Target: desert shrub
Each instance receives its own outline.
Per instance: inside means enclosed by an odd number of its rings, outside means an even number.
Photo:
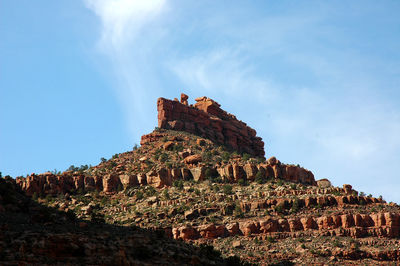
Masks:
[[[224,184],[223,186],[223,190],[224,194],[228,195],[232,194],[232,186],[228,184]]]
[[[241,186],[246,186],[247,184],[246,180],[242,178],[238,180],[238,184]]]
[[[76,166],[72,165],[66,170],[69,171],[73,171],[74,172],[79,170],[79,167],[74,167]]]
[[[139,147],[138,143],[137,145],[136,143],[133,147],[133,151],[137,150]]]
[[[274,237],[268,236],[266,240],[267,240],[267,242],[271,243],[275,243],[276,241]]]
[[[109,201],[107,197],[103,197],[100,203],[102,206],[105,206],[108,202]]]
[[[256,161],[258,162],[256,163],[264,163],[265,161],[265,159],[261,157],[258,157]]]
[[[266,183],[267,180],[264,175],[262,171],[258,171],[255,177],[255,181],[259,184],[263,184]]]
[[[181,144],[177,144],[179,145],[174,145],[173,147],[173,151],[180,152],[184,150],[184,146]]]
[[[363,192],[359,192],[359,196],[360,196],[364,197],[365,195],[365,193]]]
[[[339,247],[339,248],[343,247],[343,244],[337,239],[335,239],[333,243],[334,248],[335,247]]]
[[[183,180],[176,180],[172,183],[174,184],[172,185],[180,190],[184,189],[183,188]]]
[[[166,153],[162,153],[159,158],[161,162],[166,162],[169,158],[168,154]]]
[[[145,192],[147,196],[154,196],[157,192],[155,188],[151,186],[147,186],[146,191],[147,192]]]
[[[137,200],[143,199],[144,197],[144,195],[142,191],[137,191],[135,194]]]
[[[194,191],[197,196],[199,196],[201,194],[200,190],[196,188]]]
[[[47,194],[45,198],[45,201],[48,203],[52,203],[54,200],[52,196],[53,195]]]
[[[163,195],[164,199],[169,200],[170,198],[169,192],[168,189],[164,189],[163,191]]]
[[[300,207],[300,202],[298,198],[297,198],[293,201],[292,205],[292,208],[291,209],[292,213],[295,213],[299,211]]]
[[[235,217],[239,218],[243,218],[244,216],[242,209],[240,206],[239,202],[237,202],[235,207],[234,212]]]
[[[204,153],[203,151],[202,157],[203,161],[210,161],[212,158],[212,153],[209,151],[205,151]]]
[[[103,156],[102,158],[100,158],[101,163],[105,163],[107,160],[107,158],[106,160]]]
[[[242,160],[244,161],[248,161],[249,160],[251,156],[249,154],[245,153],[242,155]]]
[[[282,214],[284,213],[285,206],[283,206],[285,205],[281,203],[281,204],[276,205],[275,210],[277,213]]]
[[[228,152],[224,152],[222,155],[222,160],[225,161],[229,161],[230,157],[231,159],[231,154]]]

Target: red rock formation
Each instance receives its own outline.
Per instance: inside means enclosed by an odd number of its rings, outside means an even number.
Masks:
[[[256,136],[256,131],[245,124],[244,122],[237,120],[235,116],[221,109],[218,103],[206,97],[201,97],[196,99],[197,103],[193,106],[187,106],[187,95],[181,95],[181,102],[160,98],[157,100],[158,118],[158,128],[186,131],[209,139],[216,143],[226,145],[242,153],[243,152],[256,156],[263,157],[265,153],[264,150],[264,144],[261,138]]]
[[[261,220],[247,220],[242,222],[223,225],[216,225],[212,224],[197,226],[184,226],[172,229],[174,239],[192,240],[200,238],[213,238],[240,235],[248,236],[262,234],[273,235],[279,237],[294,237],[307,235],[348,236],[358,238],[367,236],[384,237],[389,237],[391,238],[400,236],[400,214],[387,212],[385,213],[363,214],[351,214],[313,217],[293,218],[287,219],[283,218],[277,219],[268,216]]]

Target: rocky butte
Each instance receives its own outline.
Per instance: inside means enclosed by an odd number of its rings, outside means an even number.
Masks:
[[[83,259],[87,265],[154,265],[161,259],[160,265],[225,265],[220,258],[213,264],[195,257],[189,262],[180,264],[171,260],[192,259],[193,250],[175,252],[165,247],[176,249],[173,239],[199,244],[208,244],[228,257],[233,254],[248,262],[264,265],[289,265],[293,263],[313,265],[374,265],[392,261],[400,261],[400,207],[394,203],[386,203],[383,198],[359,193],[348,184],[335,188],[327,178],[315,180],[312,172],[298,165],[281,163],[276,157],[264,158],[264,144],[254,130],[225,111],[213,100],[206,97],[197,98],[195,105],[189,105],[187,95],[182,94],[180,100],[157,99],[158,127],[151,133],[141,137],[141,146],[129,151],[117,154],[93,167],[69,167],[70,171],[36,174],[25,177],[0,179],[0,227],[5,236],[0,238],[0,260],[20,262],[21,258],[27,264],[59,262],[66,264]],[[68,233],[52,235],[52,227],[45,227],[53,220]],[[206,257],[214,253],[210,247],[200,246],[198,252]],[[39,210],[37,204],[58,209],[58,214],[49,215],[49,210]],[[120,224],[127,228],[116,239],[114,235]],[[119,225],[109,229],[113,232],[103,236],[104,225]],[[75,214],[79,219],[64,223],[65,219],[72,219]],[[39,231],[31,231],[36,220]],[[116,243],[112,248],[108,248],[110,241]],[[60,220],[54,220],[54,215],[61,215]],[[135,227],[147,229],[140,233]],[[151,230],[158,232],[151,238]],[[53,260],[47,262],[48,256],[53,256]],[[29,224],[20,230],[21,224]],[[47,234],[40,233],[44,227]],[[163,234],[170,239],[161,239]]]
[[[241,153],[247,153],[254,156],[260,157],[264,157],[264,143],[261,138],[256,136],[256,131],[248,126],[243,122],[239,120],[233,115],[228,113],[220,108],[220,104],[213,100],[204,96],[195,99],[196,103],[193,105],[188,105],[188,96],[181,93],[181,100],[176,99],[172,100],[161,98],[157,99],[158,121],[158,128],[177,130],[184,131],[198,135],[211,140],[215,143],[225,145]]]

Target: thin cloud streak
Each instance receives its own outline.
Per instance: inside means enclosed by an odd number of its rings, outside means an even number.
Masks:
[[[125,114],[126,123],[132,135],[132,140],[136,141],[139,137],[137,130],[138,126],[144,128],[148,128],[152,123],[147,119],[145,114],[149,112],[146,108],[154,103],[145,102],[152,94],[157,92],[158,88],[157,83],[153,81],[155,76],[154,70],[146,66],[153,56],[151,52],[153,47],[157,44],[164,34],[163,28],[157,25],[157,20],[167,8],[166,0],[84,0],[87,8],[94,12],[101,21],[101,36],[97,43],[97,49],[109,59],[113,66],[114,71],[113,86],[120,101]]]

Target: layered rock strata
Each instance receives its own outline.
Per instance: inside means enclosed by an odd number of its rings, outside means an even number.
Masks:
[[[158,121],[158,128],[177,130],[189,132],[209,139],[218,144],[225,145],[241,153],[247,153],[254,156],[264,157],[264,143],[261,138],[256,136],[256,131],[248,126],[243,122],[239,120],[233,115],[228,113],[220,108],[220,104],[209,98],[205,97],[196,98],[196,104],[192,105],[188,105],[186,95],[182,95],[180,103],[177,99],[173,100],[162,98],[157,99]]]
[[[37,195],[56,194],[62,194],[75,191],[90,191],[94,190],[103,191],[109,193],[117,192],[130,187],[144,185],[150,185],[157,188],[160,188],[172,185],[173,181],[181,179],[186,180],[194,179],[196,181],[201,181],[207,178],[205,170],[210,169],[206,166],[190,165],[188,167],[182,168],[169,168],[163,167],[157,170],[152,170],[146,173],[135,174],[117,173],[101,175],[89,175],[84,173],[72,172],[68,171],[58,175],[49,172],[42,174],[32,174],[26,178],[20,177],[15,180],[20,187],[27,195],[32,196],[35,192]],[[231,163],[217,166],[213,169],[218,172],[222,179],[231,183],[237,183],[240,179],[244,179],[250,182],[255,181],[256,174],[260,178],[282,179],[288,181],[313,185],[317,184],[311,171],[305,169],[297,166],[283,164],[276,160],[272,160],[273,166],[270,159],[267,163],[257,164],[248,163],[243,165],[238,163]]]
[[[309,216],[300,218],[278,218],[268,217],[258,220],[248,220],[220,225],[212,224],[197,226],[183,226],[166,230],[170,230],[174,239],[193,240],[203,238],[213,239],[218,237],[243,236],[257,236],[255,235],[273,236],[277,238],[296,237],[300,237],[313,235],[322,236],[348,236],[356,238],[369,236],[380,237],[388,237],[392,238],[400,236],[400,214],[396,213],[387,212],[385,213],[361,214],[338,214],[329,216],[313,217]]]

